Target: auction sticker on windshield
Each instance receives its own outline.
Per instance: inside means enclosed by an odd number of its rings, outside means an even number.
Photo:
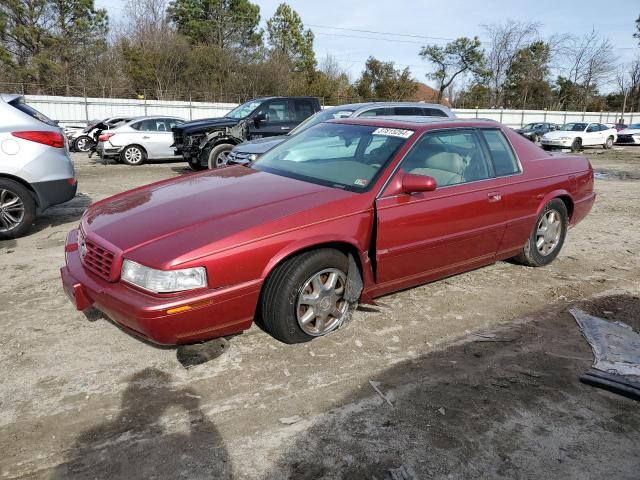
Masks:
[[[410,130],[403,129],[387,128],[378,128],[371,133],[374,135],[381,135],[397,137],[406,139],[410,138],[414,131]]]

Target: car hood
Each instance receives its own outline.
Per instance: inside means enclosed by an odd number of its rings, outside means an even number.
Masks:
[[[640,134],[640,129],[631,129],[627,128],[618,132],[618,135],[627,135]]]
[[[278,220],[304,212],[301,222],[316,222],[332,218],[334,208],[318,208],[359,194],[263,172],[240,166],[232,166],[196,174],[192,174],[146,186],[101,201],[89,207],[82,219],[82,226],[88,235],[123,252],[125,256],[155,268],[167,268],[184,262],[193,257],[207,254],[299,226]]]
[[[520,128],[522,129],[516,129],[516,132],[522,134],[534,133],[537,131],[534,129],[524,129]]]
[[[269,137],[258,139],[240,144],[233,149],[236,153],[249,154],[262,154],[266,152],[287,139],[290,138],[287,134],[283,136]]]
[[[546,139],[558,139],[562,137],[576,137],[584,133],[585,132],[579,131],[565,131],[557,130],[550,132],[546,133],[543,137]]]
[[[220,128],[236,126],[241,120],[224,117],[220,118],[214,118],[202,119],[184,123],[174,128],[176,130],[186,133],[196,133],[210,130],[217,127]]]

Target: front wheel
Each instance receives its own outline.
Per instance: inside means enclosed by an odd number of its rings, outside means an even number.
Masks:
[[[608,137],[604,145],[603,144],[604,149],[610,149],[612,148],[614,144],[614,140],[613,137]]]
[[[209,151],[208,160],[208,169],[214,169],[226,165],[228,161],[228,155],[234,146],[230,144],[220,144],[215,146]]]
[[[132,166],[136,166],[141,165],[145,162],[146,158],[145,152],[141,147],[134,145],[125,148],[122,152],[120,156],[122,162],[128,165]]]
[[[276,339],[289,344],[309,341],[316,337],[326,335],[338,328],[348,319],[353,306],[344,299],[347,282],[348,258],[341,252],[334,249],[320,249],[301,254],[286,261],[275,269],[267,279],[261,298],[261,310],[264,326]]]
[[[572,152],[574,153],[578,153],[582,148],[582,143],[581,139],[577,138],[572,142],[571,148],[570,146]]]
[[[36,212],[35,202],[29,191],[22,185],[12,180],[0,178],[0,240],[17,238],[27,233],[34,221]]]
[[[537,219],[536,224],[527,242],[522,251],[515,259],[517,261],[527,266],[538,267],[546,265],[552,262],[558,255],[563,245],[565,238],[568,225],[568,216],[567,209],[563,201],[557,198],[550,201],[543,209]]]

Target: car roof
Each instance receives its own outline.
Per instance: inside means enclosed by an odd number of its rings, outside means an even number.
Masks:
[[[448,111],[450,107],[440,104],[417,102],[398,101],[396,102],[366,102],[338,105],[325,108],[324,110],[343,109],[359,110],[367,108],[378,107],[410,106],[419,107],[436,108]]]
[[[132,122],[147,119],[163,119],[167,118],[169,119],[186,120],[180,117],[179,117],[163,115],[151,115],[153,116],[146,115],[148,116],[128,117],[122,117],[125,118],[129,118],[129,122]],[[118,118],[116,117],[109,117],[112,118]]]
[[[413,130],[424,130],[439,127],[502,127],[502,124],[496,121],[488,119],[467,119],[451,117],[404,116],[381,116],[377,117],[352,117],[330,120],[329,123],[336,123],[374,126],[392,128],[401,128]]]
[[[23,96],[19,94],[14,94],[0,93],[0,97],[4,102],[9,103]]]

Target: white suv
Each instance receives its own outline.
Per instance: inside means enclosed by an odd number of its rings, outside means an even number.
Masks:
[[[0,126],[0,240],[14,238],[24,235],[32,225],[36,216],[50,206],[68,201],[75,196],[77,185],[73,165],[69,157],[66,139],[61,128],[56,123],[25,103],[24,99],[21,95],[0,94],[0,116],[3,120]]]

